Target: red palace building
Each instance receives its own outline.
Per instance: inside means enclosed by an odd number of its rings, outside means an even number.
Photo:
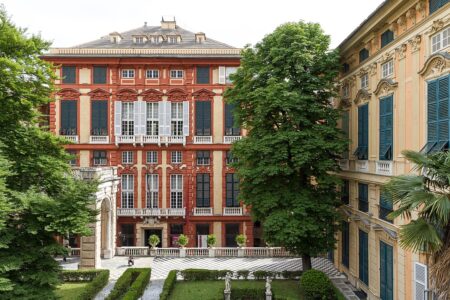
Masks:
[[[183,233],[189,237],[189,247],[205,247],[207,234],[215,234],[218,247],[236,247],[235,236],[241,234],[247,235],[247,246],[261,246],[260,228],[254,225],[245,206],[238,201],[239,182],[234,170],[229,165],[233,158],[230,152],[231,143],[242,138],[243,131],[235,127],[232,112],[233,107],[224,101],[223,93],[230,84],[229,75],[235,72],[240,62],[240,49],[208,38],[204,33],[193,33],[177,26],[175,21],[167,21],[163,19],[160,26],[145,26],[122,33],[114,32],[97,40],[71,48],[53,48],[43,58],[56,66],[58,92],[49,110],[51,131],[73,142],[66,147],[76,158],[70,164],[80,168],[111,166],[117,167],[120,183],[117,195],[116,222],[116,246],[145,246],[151,233],[160,235],[161,247],[175,247],[178,236]]]

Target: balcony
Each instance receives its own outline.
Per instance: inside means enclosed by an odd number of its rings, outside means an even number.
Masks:
[[[135,136],[127,135],[118,135],[120,136],[116,136],[116,144],[135,144],[136,142],[136,138]]]
[[[349,160],[347,159],[342,159],[340,160],[339,161],[339,165],[342,170],[349,170]]]
[[[145,135],[143,136],[142,137],[142,143],[145,144],[160,144],[160,137],[156,135]]]
[[[393,174],[393,163],[394,162],[385,160],[383,161],[377,161],[376,164],[376,174],[388,176],[392,176]]]
[[[93,136],[91,135],[89,139],[89,143],[94,144],[108,144],[109,142],[109,136]]]
[[[361,172],[368,172],[369,170],[369,162],[366,160],[357,160],[356,163],[356,171]]]
[[[62,135],[59,137],[61,137],[71,142],[72,143],[73,143],[77,144],[79,141],[79,139],[77,135]]]
[[[212,144],[212,136],[194,136],[194,144]]]
[[[186,208],[117,208],[117,215],[120,216],[144,217],[176,217],[180,216],[184,218],[186,214]]]
[[[184,136],[162,136],[161,138],[160,136],[161,143],[165,143],[166,145],[171,144],[181,144],[185,145],[186,143],[186,137]]]
[[[224,207],[223,211],[223,215],[226,216],[242,216],[243,214],[243,208],[241,207]]]
[[[226,144],[231,144],[236,141],[240,140],[243,137],[241,136],[224,136],[223,143]]]
[[[193,211],[193,215],[196,216],[212,216],[213,214],[213,209],[210,207],[195,207]]]

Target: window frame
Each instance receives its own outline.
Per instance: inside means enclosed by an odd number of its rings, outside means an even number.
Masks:
[[[196,207],[211,207],[211,177],[209,173],[197,173],[196,176]]]
[[[127,79],[131,79],[135,78],[135,69],[122,69],[121,72],[121,78]]]
[[[159,79],[159,69],[147,69],[146,72],[146,78],[149,79]]]
[[[128,165],[129,164],[133,164],[134,162],[133,151],[122,151],[121,160],[122,164]]]
[[[228,207],[240,207],[240,202],[238,198],[239,196],[239,180],[236,173],[226,173],[225,176],[226,189],[225,198],[226,201],[225,206]]]
[[[121,177],[121,208],[134,208],[134,175],[132,174],[122,174]],[[125,185],[123,184],[126,183]]]
[[[199,166],[203,166],[210,165],[210,157],[211,159],[210,151],[208,150],[200,150],[196,151],[196,164]]]
[[[133,102],[122,102],[121,123],[121,135],[124,136],[134,136],[134,107],[135,103]]]
[[[445,50],[450,47],[450,26],[448,26],[430,37],[430,46],[431,54],[434,54],[441,51]],[[434,48],[437,43],[434,42],[435,37],[436,38],[439,37],[439,48],[434,49]],[[445,47],[444,45],[444,40],[446,43]],[[444,34],[446,34],[446,36],[444,39]]]
[[[183,102],[171,102],[171,136],[183,136],[183,126],[184,124],[183,119],[184,121],[183,114]]]
[[[95,84],[107,84],[108,73],[108,69],[107,66],[103,66],[99,65],[97,66],[93,66],[92,70],[93,74],[92,75],[92,83]],[[104,80],[101,81],[103,82],[98,82],[97,83],[95,73],[96,75],[96,70],[98,71],[100,69],[105,69]]]
[[[366,73],[364,74],[360,77],[361,89],[368,89],[369,85],[369,75],[370,74]]]
[[[183,79],[184,77],[184,70],[180,69],[171,69],[170,72],[170,78],[173,79]]]
[[[170,177],[170,208],[183,208],[183,175],[181,174],[171,174]]]
[[[381,65],[382,74],[382,78],[385,79],[392,77],[394,73],[394,61],[395,60],[391,59],[385,62]]]
[[[182,151],[171,151],[171,163],[174,164],[181,164],[182,162]]]
[[[77,68],[78,67],[69,65],[65,65],[61,67],[61,83],[64,84],[76,84],[77,82]],[[73,71],[73,82],[72,80],[68,81],[65,80],[67,80],[64,73],[65,73],[64,69]]]
[[[159,206],[159,174],[155,173],[149,173],[147,174],[146,175],[146,208],[158,208]]]
[[[94,150],[93,153],[93,166],[106,166],[107,164],[107,151],[105,150]],[[97,155],[101,153],[104,153],[104,155]]]
[[[146,151],[146,163],[149,164],[158,164],[158,152],[156,151]]]
[[[147,102],[146,105],[146,135],[149,136],[159,136],[159,103],[157,102]]]

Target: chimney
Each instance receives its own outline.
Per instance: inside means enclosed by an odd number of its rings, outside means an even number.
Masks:
[[[206,36],[205,33],[201,32],[199,32],[195,34],[195,39],[196,43],[202,43],[206,40]]]
[[[174,16],[172,20],[171,19],[166,17],[167,18],[162,17],[161,24],[161,28],[164,29],[176,29],[176,21]]]

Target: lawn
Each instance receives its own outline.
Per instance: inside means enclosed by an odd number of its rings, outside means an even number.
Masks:
[[[83,291],[85,287],[89,282],[81,282],[77,283],[64,283],[59,286],[58,287],[55,294],[63,300],[69,300],[74,298],[74,295],[78,295],[82,291]]]
[[[185,282],[181,281],[177,281],[170,297],[171,300],[196,300],[200,299],[205,300],[223,300],[223,291],[225,286],[224,281],[191,281]],[[288,280],[277,280],[272,282],[272,290],[275,295],[291,300],[296,300],[303,299],[300,289],[298,281]],[[265,281],[256,281],[250,280],[246,281],[240,280],[231,282],[231,290],[235,287],[257,287],[261,289],[265,289]]]

